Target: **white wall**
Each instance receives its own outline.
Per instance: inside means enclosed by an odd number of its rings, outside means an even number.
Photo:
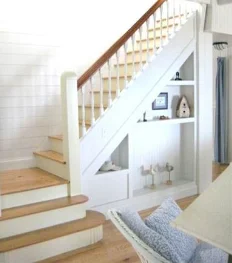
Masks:
[[[48,147],[47,139],[47,135],[60,133],[60,102],[59,73],[54,60],[59,49],[56,43],[45,36],[39,35],[8,32],[0,31],[0,170],[10,168],[18,168],[33,165],[33,151]]]
[[[212,181],[212,171],[213,149],[213,116],[212,112],[213,98],[213,50],[212,46],[213,38],[211,33],[200,32],[198,36],[198,56],[199,54],[198,63],[199,70],[198,73],[198,81],[199,88],[197,97],[199,102],[197,111],[198,113],[198,171],[197,170],[198,178],[198,184],[200,193],[204,191],[209,185]]]
[[[97,1],[55,0],[46,1],[24,0],[2,0],[0,12],[0,170],[34,166],[33,151],[49,148],[47,136],[61,133],[60,124],[60,99],[59,76],[65,70],[73,70],[79,74],[92,63],[138,19],[154,2],[153,0],[139,1],[111,1],[101,0]]]
[[[232,15],[231,17],[232,11],[232,4],[220,5],[217,4],[217,0],[211,0],[211,5],[208,6],[207,13],[206,26],[206,30],[213,32],[228,34],[232,34]]]

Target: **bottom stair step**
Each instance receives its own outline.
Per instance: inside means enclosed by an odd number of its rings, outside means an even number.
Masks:
[[[2,239],[0,241],[0,263],[31,263],[61,254],[70,251],[93,244],[101,240],[103,236],[102,226],[105,220],[104,215],[98,212],[92,211],[87,211],[85,218],[54,226],[19,235]]]
[[[7,209],[2,210],[2,215],[0,218],[0,238],[4,238],[17,235],[52,226],[79,219],[86,217],[86,207],[85,203],[89,200],[86,196],[80,195],[70,197],[65,197],[56,199],[23,206]]]

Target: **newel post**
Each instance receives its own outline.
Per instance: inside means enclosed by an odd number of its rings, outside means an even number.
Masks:
[[[70,180],[70,188],[69,195],[73,196],[81,193],[81,184],[80,161],[80,147],[79,136],[78,113],[78,101],[77,82],[77,78],[76,74],[71,72],[66,72],[61,77],[61,87],[62,109],[62,119],[63,141],[63,153],[69,180]]]

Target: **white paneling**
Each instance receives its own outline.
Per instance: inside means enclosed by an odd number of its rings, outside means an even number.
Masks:
[[[217,4],[217,0],[212,0],[212,12],[213,10],[212,17],[212,31],[215,32],[228,34],[232,34],[232,15],[231,17],[232,9],[232,4],[224,5],[219,5]]]
[[[225,5],[219,5],[217,4],[217,0],[212,0],[210,5],[208,6],[207,11],[206,24],[206,28],[204,28],[208,31],[227,34],[232,34],[232,15],[231,17],[232,9],[232,3]]]
[[[133,189],[141,189],[147,184],[151,183],[151,176],[142,176],[141,166],[143,165],[145,169],[149,169],[150,165],[154,166],[158,164],[163,168],[167,162],[174,166],[174,171],[170,174],[173,180],[180,178],[180,138],[180,125],[153,125],[149,123],[147,124],[150,126],[142,125],[138,123],[136,128],[130,135],[131,143],[132,147],[131,152],[132,155],[131,160],[133,164],[130,171],[132,175],[133,179]],[[164,181],[167,180],[168,172],[157,173],[156,179],[156,183],[166,182]]]
[[[19,160],[32,160],[33,156],[33,151],[43,149],[49,149],[49,144],[47,137],[55,132],[60,133],[61,117],[60,111],[59,62],[59,42],[49,36],[30,33],[27,34],[18,32],[5,32],[1,31],[0,34],[0,170],[14,168],[14,162],[18,164]]]
[[[53,116],[60,115],[61,113],[60,107],[59,106],[55,106],[43,107],[44,106],[38,107],[39,106],[35,107],[20,107],[22,108],[16,107],[10,109],[12,110],[10,110],[7,108],[1,108],[0,106],[0,119],[11,118],[13,119],[18,118],[38,117],[44,117],[49,116],[51,120]]]
[[[207,33],[199,32],[199,41],[198,46],[199,50],[198,57],[199,55],[198,68],[199,81],[198,86],[198,110],[197,108],[198,116],[198,176],[198,184],[200,193],[208,187],[212,180],[212,171],[213,149],[213,115],[212,113],[213,97],[213,50],[212,43],[213,39],[211,33]]]
[[[88,206],[93,207],[113,202],[125,199],[127,199],[128,195],[128,170],[121,170],[119,171],[100,172],[89,179],[85,177],[82,179],[83,189],[83,193],[87,195],[89,198]]]

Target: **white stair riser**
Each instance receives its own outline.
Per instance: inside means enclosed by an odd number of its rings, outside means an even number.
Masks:
[[[38,189],[23,192],[12,194],[5,195],[1,196],[2,200],[1,205],[3,206],[0,208],[4,209],[16,207],[39,202],[46,201],[54,199],[68,196],[68,185],[66,184],[62,184],[64,185],[60,185],[49,187]]]
[[[68,176],[67,167],[66,165],[52,160],[41,156],[36,155],[36,163],[39,168],[53,174],[58,176],[67,180],[69,180]]]
[[[126,65],[122,64],[119,66],[119,72],[120,76],[124,76],[125,66]],[[134,65],[130,64],[128,65],[127,66],[127,70],[128,74],[132,76],[134,72],[133,71],[133,66]],[[137,62],[135,64],[135,72],[139,72],[140,70],[140,64],[141,63]],[[116,74],[116,66],[115,68],[115,76]]]
[[[117,89],[117,80],[118,79],[115,78],[111,79],[111,89],[112,91],[116,91]],[[109,83],[108,79],[103,79],[103,87],[104,91],[108,91],[109,89]],[[120,91],[121,89],[122,91],[125,87],[125,82],[124,77],[121,77],[119,80]],[[128,76],[127,79],[128,83],[131,78],[131,76]],[[128,72],[127,75],[129,75]]]
[[[147,54],[146,50],[143,50],[142,53],[142,59],[143,63],[145,63],[147,58]],[[135,60],[135,62],[140,62],[140,52],[135,52],[134,56]],[[130,63],[133,61],[133,57],[132,53],[128,53],[127,58],[127,62]],[[153,53],[153,49],[151,50],[150,51],[150,55],[154,54]],[[120,61],[123,62],[125,61]],[[138,51],[138,48],[137,49]]]
[[[35,262],[64,253],[96,243],[103,238],[103,233],[102,226],[98,226],[98,227],[90,229],[80,232],[61,237],[55,239],[40,243],[18,249],[13,250],[5,253],[0,253],[0,257],[1,263],[30,263]]]
[[[85,119],[89,121],[91,121],[92,114],[92,110],[91,107],[86,107],[85,110]],[[94,108],[94,116],[96,120],[100,115],[100,108],[98,107],[96,108]],[[82,119],[82,109],[83,108],[79,107],[79,119]],[[81,128],[81,125],[80,126]]]
[[[0,222],[0,238],[4,238],[40,229],[55,225],[56,225],[83,218],[86,216],[86,204],[79,204],[67,207],[48,211],[17,218],[1,221]]]
[[[100,92],[98,92],[96,93],[95,91],[94,95],[94,99],[95,103],[100,105]],[[108,94],[109,93],[105,92],[103,94],[103,105],[107,105],[108,101]],[[112,99],[113,101],[116,96],[116,93],[112,93],[111,95],[112,97]]]
[[[148,43],[148,47],[152,49],[154,48],[154,40],[149,40]],[[143,40],[141,41],[142,43],[142,49],[147,49],[147,40]],[[156,39],[156,48],[159,47],[161,42],[160,43],[160,39]],[[140,47],[140,43],[141,42],[137,41],[136,46],[137,49],[141,48]],[[166,40],[166,38],[163,38],[163,45],[165,44]],[[146,51],[145,52],[146,54]]]
[[[165,36],[167,35],[167,30],[166,23],[163,27],[162,31],[162,35]],[[160,35],[161,32],[160,29],[157,28],[155,33],[156,37],[160,37],[161,33]],[[154,33],[153,30],[149,30],[149,38],[153,38],[154,37]],[[142,36],[142,39],[147,38],[147,32],[144,32]],[[169,26],[169,33],[170,35],[173,31],[174,33],[173,29],[174,28]],[[139,38],[135,39],[138,40],[138,39]]]
[[[51,150],[57,152],[61,154],[63,154],[63,145],[62,140],[61,140],[50,138],[51,146]]]

